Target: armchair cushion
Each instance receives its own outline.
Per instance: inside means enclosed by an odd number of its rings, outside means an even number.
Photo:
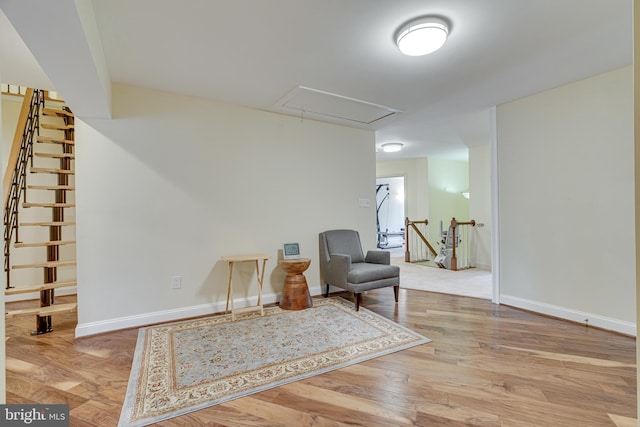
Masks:
[[[386,251],[376,250],[369,250],[365,258],[365,262],[370,263],[379,264],[383,264],[390,265],[390,252]]]
[[[331,254],[329,261],[326,265],[325,277],[325,281],[332,283],[339,287],[346,288],[347,286],[347,277],[352,264],[350,256],[343,254]]]
[[[354,284],[361,284],[367,282],[372,282],[387,279],[399,278],[399,267],[397,266],[366,263],[351,263],[351,269],[347,275],[347,282]]]
[[[352,263],[364,262],[365,258],[362,250],[358,232],[353,230],[331,230],[325,232],[327,248],[329,254],[341,254],[350,255]]]

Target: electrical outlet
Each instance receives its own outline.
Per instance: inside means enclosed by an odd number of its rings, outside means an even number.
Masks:
[[[173,276],[172,279],[172,289],[180,289],[182,285],[182,277],[180,276]]]

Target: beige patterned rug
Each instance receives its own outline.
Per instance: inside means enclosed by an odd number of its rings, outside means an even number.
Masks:
[[[429,339],[361,307],[357,313],[352,303],[341,298],[315,299],[313,308],[299,311],[288,311],[275,307],[266,308],[264,317],[257,312],[240,314],[233,323],[229,314],[142,328],[139,333],[128,388],[118,426],[143,426],[265,390],[428,342]]]

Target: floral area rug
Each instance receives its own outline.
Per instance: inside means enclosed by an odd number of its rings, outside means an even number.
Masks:
[[[429,339],[361,307],[357,313],[352,303],[341,298],[314,299],[314,307],[298,311],[287,311],[276,306],[265,308],[264,317],[258,312],[239,314],[233,322],[230,314],[154,326],[140,329],[127,391],[119,423],[121,427],[143,426],[265,390],[428,342]]]

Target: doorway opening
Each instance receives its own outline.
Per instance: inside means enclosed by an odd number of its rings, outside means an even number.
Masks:
[[[398,250],[401,254],[404,247],[405,233],[405,176],[390,177],[376,178],[376,204],[377,226],[377,247],[380,249],[393,249]]]

